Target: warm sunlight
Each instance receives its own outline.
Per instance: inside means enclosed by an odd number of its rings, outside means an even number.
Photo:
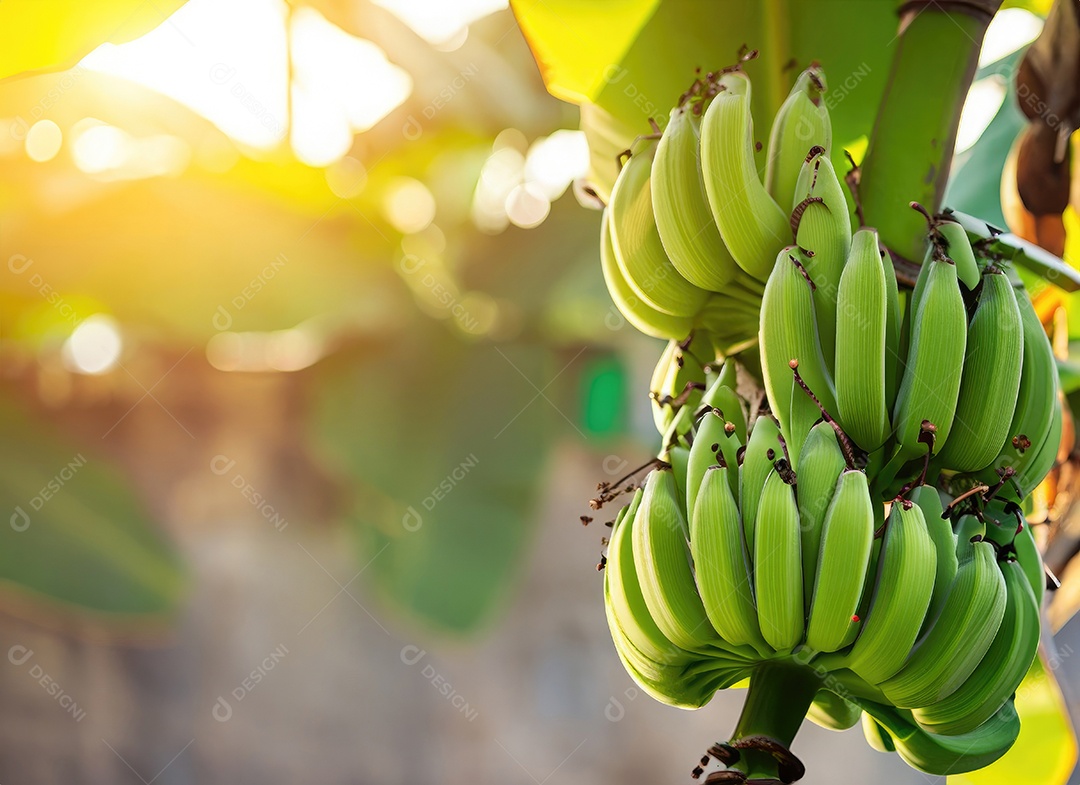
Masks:
[[[392,64],[378,45],[345,32],[311,8],[301,7],[293,11],[289,22],[288,6],[279,0],[191,0],[154,31],[128,44],[105,44],[83,59],[81,66],[134,81],[171,97],[205,117],[238,143],[257,150],[276,147],[288,136],[298,159],[312,166],[326,166],[348,153],[354,133],[366,130],[409,97],[413,83],[407,72]],[[287,99],[291,66],[291,105]],[[291,64],[285,54],[291,48]]]

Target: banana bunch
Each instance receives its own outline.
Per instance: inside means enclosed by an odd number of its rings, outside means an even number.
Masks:
[[[671,422],[693,412],[684,431],[669,426],[664,451],[615,520],[607,554],[604,588],[607,619],[618,656],[633,679],[658,701],[684,708],[701,708],[716,691],[749,681],[749,695],[732,739],[709,752],[730,768],[732,777],[790,782],[802,775],[801,765],[789,748],[805,716],[828,728],[845,729],[862,721],[867,740],[878,749],[896,751],[913,766],[930,773],[956,773],[985,766],[1009,750],[1020,728],[1012,696],[1036,654],[1044,576],[1041,560],[1018,505],[982,486],[953,498],[926,484],[913,484],[886,504],[875,491],[855,445],[839,422],[826,413],[801,433],[763,411],[753,419],[734,386],[734,360],[707,372],[710,382]],[[881,285],[884,271],[875,244],[856,236],[851,247],[876,262],[878,275],[859,273]],[[776,270],[792,270],[811,314],[812,297],[803,273],[792,264]],[[670,350],[689,359],[694,338]],[[840,291],[852,287],[844,267]],[[837,360],[847,348],[838,341]],[[886,427],[863,417],[866,426]]]
[[[671,112],[665,129],[637,139],[626,153],[601,225],[601,262],[606,285],[619,312],[637,329],[654,337],[682,340],[694,330],[707,332],[721,353],[733,353],[755,341],[761,297],[779,250],[793,240],[790,218],[792,202],[801,182],[804,159],[811,148],[829,151],[832,127],[823,100],[826,80],[817,65],[802,73],[772,124],[764,182],[759,174],[751,106],[751,83],[739,66],[697,79]],[[839,270],[850,231],[821,253],[820,264]],[[819,210],[830,214],[843,204],[842,192],[838,202],[808,210],[807,232],[815,236]]]
[[[725,781],[795,781],[804,770],[789,748],[804,718],[837,730],[861,724],[869,743],[929,773],[957,773],[986,766],[1009,750],[1020,728],[1012,696],[1035,656],[1045,575],[1021,505],[1054,464],[1063,426],[1063,402],[1049,340],[1009,260],[948,213],[927,217],[927,249],[916,279],[901,277],[874,229],[853,224],[849,199],[830,158],[831,128],[819,66],[802,72],[773,122],[765,167],[756,161],[750,82],[740,65],[700,77],[681,98],[663,129],[635,140],[621,169],[602,220],[601,257],[605,282],[620,313],[643,333],[669,340],[651,378],[650,398],[663,449],[640,486],[603,487],[595,508],[633,492],[613,523],[603,583],[608,624],[620,661],[642,689],[666,704],[698,709],[719,689],[748,684],[748,697],[732,738],[708,752],[730,770]],[[736,376],[760,376],[765,395],[752,406],[738,394]]]
[[[802,467],[800,448],[814,424],[823,417],[832,418],[842,430],[859,466],[866,470],[875,496],[886,502],[911,484],[927,482],[960,492],[981,485],[997,488],[1001,497],[1021,503],[1052,467],[1061,433],[1062,407],[1051,345],[1019,279],[1001,260],[977,255],[962,227],[941,216],[930,219],[929,248],[912,291],[899,291],[890,254],[882,248],[873,228],[855,230],[838,270],[800,242],[781,250],[766,286],[760,314],[760,349],[763,380],[769,406],[779,421],[795,471]],[[823,179],[838,188],[835,175],[822,163],[812,178],[821,190]],[[836,237],[848,232],[847,216],[836,221]]]

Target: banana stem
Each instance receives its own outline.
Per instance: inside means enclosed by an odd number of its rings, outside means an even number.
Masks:
[[[758,746],[742,747],[742,740],[762,737],[785,749],[790,747],[821,684],[820,676],[810,668],[796,663],[779,661],[768,661],[758,664],[751,675],[748,693],[731,744],[740,748],[740,760],[731,767],[742,772],[752,779],[775,779],[781,781],[792,781],[787,776],[781,777],[781,768],[786,776],[792,771],[779,756]],[[794,760],[801,773],[801,765],[788,753],[789,757]]]
[[[896,53],[862,168],[859,195],[866,223],[877,228],[884,244],[908,262],[920,263],[927,236],[924,218],[907,206],[915,200],[934,213],[941,209],[950,170],[961,111],[977,66],[979,50],[988,24],[1000,6],[1002,0],[955,0],[943,3],[915,0],[902,6]]]

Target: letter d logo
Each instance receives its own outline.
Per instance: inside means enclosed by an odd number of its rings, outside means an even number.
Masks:
[[[17,532],[22,532],[28,529],[31,521],[29,517],[21,507],[17,506],[10,519],[10,524],[12,529]]]
[[[233,711],[228,701],[220,695],[212,710],[212,715],[215,720],[219,722],[226,722],[231,718]]]

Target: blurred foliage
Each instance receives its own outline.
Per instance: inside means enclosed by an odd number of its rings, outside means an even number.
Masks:
[[[669,110],[694,79],[695,69],[717,69],[734,63],[742,46],[760,50],[762,56],[746,68],[754,81],[755,137],[767,141],[771,119],[788,92],[799,70],[815,60],[823,65],[830,88],[826,100],[830,110],[836,143],[832,153],[839,172],[849,169],[842,149],[869,135],[888,72],[892,48],[879,44],[891,36],[897,25],[895,0],[863,0],[856,15],[847,0],[776,0],[768,3],[662,2],[639,0],[608,0],[602,3],[551,2],[539,3],[513,0],[512,5],[553,94],[582,105],[582,126],[589,137],[592,160],[591,181],[605,201],[617,173],[616,156],[637,135],[650,133],[649,117],[664,125]]]
[[[159,627],[176,607],[186,581],[177,557],[158,533],[129,488],[127,479],[82,444],[75,444],[39,416],[32,415],[5,398],[0,398],[0,431],[5,436],[0,454],[0,497],[12,503],[11,519],[0,526],[0,608],[16,613],[68,621],[59,615],[77,613],[87,620],[101,622],[122,633],[145,633],[147,624]],[[44,603],[43,609],[30,603]]]
[[[610,310],[594,248],[599,216],[562,197],[539,228],[481,232],[470,213],[485,164],[499,148],[523,159],[532,141],[577,122],[577,112],[547,96],[509,11],[471,23],[467,42],[456,51],[438,51],[390,13],[374,5],[318,0],[310,5],[350,33],[373,41],[413,77],[412,95],[374,127],[355,137],[347,160],[322,168],[304,165],[284,141],[268,151],[244,148],[185,105],[140,85],[82,67],[63,73],[34,75],[0,84],[0,239],[9,273],[0,277],[0,330],[11,369],[31,367],[39,355],[53,362],[75,325],[94,313],[110,313],[121,325],[127,354],[189,349],[201,354],[223,331],[258,336],[299,328],[315,342],[324,361],[303,376],[316,447],[351,493],[347,517],[358,545],[357,563],[390,601],[427,623],[459,634],[492,617],[520,570],[549,451],[556,437],[597,428],[608,436],[626,427],[626,417],[599,417],[622,409],[626,390],[611,376],[597,387],[579,381],[578,355],[584,340],[608,346],[641,339],[604,321]],[[101,613],[156,613],[179,599],[176,560],[132,501],[126,481],[113,473],[83,496],[76,480],[107,471],[96,456],[50,503],[0,562],[0,577],[53,604],[80,601]],[[0,461],[15,467],[29,443],[41,458],[8,477],[12,499],[29,498],[83,448],[14,409],[0,421]],[[79,166],[77,140],[88,124],[112,126],[137,144],[164,139],[186,153],[180,166],[157,174],[88,173]],[[404,237],[387,215],[387,198],[404,178],[421,183],[436,200],[435,224]],[[27,130],[38,119],[56,123],[65,138],[58,156],[32,161],[23,149]],[[89,521],[100,522],[108,562],[81,535]],[[423,513],[423,525],[411,532],[401,521],[410,506]],[[449,476],[454,488],[429,509],[423,505]],[[150,556],[121,542],[121,535],[161,549]],[[66,569],[44,569],[45,557]]]
[[[54,70],[72,66],[83,56],[105,41],[118,43],[136,38],[160,24],[187,0],[98,0],[88,3],[77,0],[5,0],[0,6],[0,81],[28,72]]]
[[[546,347],[478,344],[467,347],[438,332],[437,326],[419,327],[429,333],[427,341],[400,341],[380,346],[373,357],[340,356],[321,370],[316,406],[320,442],[348,476],[365,480],[356,490],[352,516],[361,546],[361,564],[377,554],[369,570],[381,590],[423,620],[454,632],[467,631],[490,617],[493,609],[505,603],[526,544],[554,425],[550,407],[531,387],[542,387],[558,370],[553,354]]]

